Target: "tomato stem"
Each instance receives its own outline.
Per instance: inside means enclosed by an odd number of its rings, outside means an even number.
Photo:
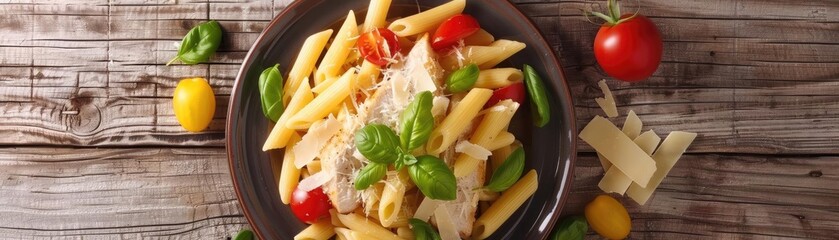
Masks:
[[[608,24],[613,26],[619,24],[628,20],[635,16],[633,13],[633,16],[625,18],[626,19],[621,19],[621,14],[619,2],[616,0],[607,0],[606,12],[608,15],[603,13],[585,10],[584,11],[585,14],[589,14],[605,20]]]

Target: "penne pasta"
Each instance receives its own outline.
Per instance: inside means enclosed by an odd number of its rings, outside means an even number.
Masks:
[[[294,161],[294,156],[293,151],[289,150],[285,151],[281,168],[280,173],[278,185],[278,190],[280,194],[281,200],[284,204],[289,204],[291,200],[292,193],[297,186],[301,173],[300,169],[296,168]],[[289,142],[292,146],[298,142],[299,142],[301,138],[298,134],[293,132],[290,138]]]
[[[469,125],[471,120],[475,118],[494,92],[492,90],[480,88],[473,88],[462,100],[457,103],[450,113],[431,133],[426,147],[428,153],[435,155],[439,154],[453,144],[458,137],[463,134]]]
[[[492,152],[494,154],[490,157],[491,161],[492,169],[494,172],[506,159],[512,152],[513,151],[522,146],[521,145],[518,141],[514,141],[514,143],[508,146],[504,147],[503,147]]]
[[[359,71],[357,85],[356,89],[361,89],[365,90],[369,88],[375,84],[380,74],[380,70],[379,66],[368,61],[364,60]]]
[[[466,1],[464,0],[454,0],[447,3],[425,11],[400,19],[393,21],[388,28],[394,32],[398,36],[402,37],[415,35],[428,32],[434,30],[441,23],[445,20],[453,16],[462,12],[465,7]]]
[[[330,28],[321,32],[309,36],[305,41],[290,71],[289,76],[284,86],[283,99],[283,103],[288,103],[293,93],[312,72],[319,57],[333,32]]]
[[[321,162],[320,160],[316,160],[311,162],[306,165],[306,168],[309,174],[312,175],[321,171]]]
[[[531,170],[507,190],[503,192],[501,196],[482,214],[478,218],[475,222],[472,237],[475,239],[486,239],[500,227],[505,222],[506,222],[513,213],[524,204],[524,202],[534,194],[538,186],[537,174],[535,170]]]
[[[387,181],[390,183],[386,183],[382,193],[382,197],[379,202],[378,213],[379,219],[383,227],[392,227],[394,222],[396,221],[399,213],[402,209],[402,205],[406,190],[403,184],[392,184],[389,182],[397,182],[400,180],[396,179],[395,181]]]
[[[333,84],[340,78],[338,77],[326,77],[326,79],[321,82],[313,88],[312,87],[311,91],[317,94],[320,94]]]
[[[513,68],[497,68],[493,69],[489,69],[480,71],[478,78],[474,86],[475,87],[494,89],[505,87],[515,83],[521,82],[523,79],[523,75],[521,70]]]
[[[291,117],[306,105],[310,103],[314,97],[309,86],[308,81],[305,81],[295,92],[285,111],[274,126],[263,146],[263,151],[274,149],[282,148],[287,146],[289,138],[294,132],[294,130],[287,128],[286,124]]]
[[[373,236],[369,235],[356,231],[345,228],[337,228],[334,230],[336,233],[336,235],[338,239],[354,240],[358,240],[377,239]]]
[[[502,39],[494,42],[488,46],[466,46],[461,49],[443,57],[440,61],[441,66],[449,71],[459,69],[466,65],[474,63],[478,65],[480,69],[489,69],[495,66],[521,50],[525,48],[525,44],[520,42]]]
[[[402,238],[405,239],[415,239],[415,236],[412,230],[408,227],[400,227],[398,228],[397,229],[397,235]]]
[[[357,213],[351,213],[347,214],[339,214],[338,217],[344,225],[345,225],[351,230],[356,231],[360,233],[372,236],[376,236],[376,239],[389,240],[402,240],[399,237],[383,227],[372,221],[364,217]]]
[[[359,34],[354,12],[350,10],[342,26],[337,33],[332,43],[324,55],[323,59],[318,67],[314,77],[315,83],[313,90],[318,88],[318,86],[325,80],[329,78],[337,78],[340,71],[351,50],[355,45]]]
[[[374,29],[384,27],[387,16],[392,0],[371,0],[368,9],[367,13],[363,27],[363,31],[366,32],[374,30]]]
[[[290,129],[306,129],[314,122],[322,119],[327,116],[347,98],[351,92],[351,87],[355,84],[356,76],[354,69],[350,69],[338,80],[321,94],[316,97],[308,104],[301,109],[291,117],[286,124],[286,127]]]
[[[324,219],[314,224],[310,225],[302,231],[296,235],[295,234],[294,240],[327,240],[336,234],[333,227],[328,219]]]
[[[516,140],[514,135],[511,133],[502,130],[499,134],[490,141],[486,147],[486,149],[490,151],[494,151],[503,147],[508,146],[514,142]]]
[[[332,226],[345,228],[346,227],[340,220],[337,215],[339,214],[335,208],[331,208],[329,211],[330,215],[330,219]]]
[[[486,149],[492,141],[500,132],[506,128],[519,106],[519,104],[510,100],[504,100],[488,110],[483,119],[475,130],[469,141]],[[454,163],[454,175],[457,177],[462,177],[474,172],[476,168],[481,160],[473,158],[468,154],[459,154]]]
[[[475,46],[487,46],[494,42],[495,40],[494,36],[490,34],[490,33],[483,29],[480,29],[480,30],[467,37],[463,40],[465,45],[470,46],[470,45]]]

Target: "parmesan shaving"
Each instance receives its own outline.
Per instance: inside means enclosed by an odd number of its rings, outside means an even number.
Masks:
[[[392,94],[393,92],[393,101],[395,105],[400,106],[406,106],[409,102],[410,95],[408,91],[408,81],[403,75],[399,74],[394,74],[390,79]]]
[[[340,131],[342,124],[330,115],[329,118],[317,122],[312,125],[306,135],[302,137],[301,141],[296,144],[293,149],[295,157],[295,166],[300,169],[315,159],[315,158],[322,150],[330,138]]]
[[[435,210],[434,214],[438,229],[442,240],[460,240],[459,234],[456,228],[453,220],[448,209],[444,204]]]
[[[635,183],[632,184],[627,191],[627,195],[639,204],[644,205],[651,196],[655,190],[694,140],[697,135],[696,133],[673,131],[668,136],[662,143],[658,150],[653,155],[657,168],[654,174],[646,186]]]
[[[470,142],[467,140],[462,140],[456,145],[455,150],[458,153],[463,153],[475,159],[482,160],[487,160],[490,155],[491,157],[492,152],[481,146]]]
[[[429,198],[424,198],[418,207],[413,217],[414,218],[427,222],[438,207],[443,203],[442,201]]]
[[[656,170],[656,165],[655,161],[621,131],[609,121],[602,117],[597,116],[580,132],[579,137],[594,148],[598,152],[602,154],[607,159],[631,179],[635,182],[642,186],[646,186]]]
[[[606,83],[605,79],[599,82],[598,84],[604,94],[604,98],[596,98],[595,100],[597,103],[609,118],[613,118],[618,116],[618,114],[615,101],[610,89]]]
[[[435,118],[438,117],[443,116],[446,112],[450,103],[450,102],[449,98],[442,96],[437,96],[433,98],[432,107],[432,111],[431,109],[432,114]]]
[[[308,192],[317,188],[323,185],[330,180],[335,176],[325,171],[321,171],[317,173],[312,175],[307,178],[303,178],[298,185],[298,189],[303,191]]]

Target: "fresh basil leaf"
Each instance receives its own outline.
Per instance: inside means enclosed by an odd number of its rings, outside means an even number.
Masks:
[[[430,135],[433,129],[434,119],[431,112],[433,97],[430,91],[425,91],[416,95],[414,99],[401,114],[400,119],[401,130],[400,139],[401,146],[407,151],[411,151],[423,145],[427,142]]]
[[[254,234],[252,231],[245,229],[243,230],[242,230],[233,237],[232,240],[250,240],[254,239]]]
[[[276,122],[280,117],[284,110],[284,105],[282,100],[283,86],[283,79],[279,70],[279,63],[277,65],[267,68],[260,75],[258,84],[260,93],[262,110],[264,115],[272,121]]]
[[[519,147],[511,153],[493,174],[489,183],[485,188],[490,191],[495,192],[500,192],[506,190],[516,182],[521,176],[523,171],[525,160],[525,155],[523,148]]]
[[[475,84],[478,78],[480,70],[477,64],[472,63],[454,72],[447,78],[446,83],[448,91],[454,93],[465,92],[472,88]]]
[[[432,199],[443,200],[452,200],[456,199],[456,179],[451,169],[440,159],[433,156],[426,155],[417,157],[417,163],[408,167],[409,176],[425,196]]]
[[[544,127],[550,120],[550,107],[548,98],[544,84],[541,78],[535,70],[530,66],[525,64],[523,68],[524,80],[530,99],[531,109],[531,113],[533,117],[534,125],[538,127]]]
[[[392,163],[398,159],[400,155],[399,143],[399,139],[393,130],[386,126],[381,124],[369,124],[358,131],[355,135],[355,141],[356,147],[362,155],[372,162],[387,164]]]
[[[354,186],[356,190],[361,190],[366,189],[373,184],[384,178],[386,174],[387,170],[387,165],[371,162],[361,169],[355,180]]]
[[[178,60],[185,64],[192,65],[208,61],[211,56],[216,52],[221,42],[221,38],[222,34],[220,25],[215,21],[208,21],[194,27],[186,34],[181,42],[178,52],[178,55],[167,63],[167,66]]]
[[[588,224],[585,218],[581,216],[572,216],[561,221],[554,230],[551,239],[554,240],[581,240],[585,239],[586,234],[588,230]]]
[[[414,218],[409,219],[409,223],[414,234],[414,238],[417,240],[442,240],[438,232],[434,230],[432,226],[424,221]]]

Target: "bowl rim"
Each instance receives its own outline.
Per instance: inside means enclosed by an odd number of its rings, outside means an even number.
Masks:
[[[238,105],[241,99],[237,90],[241,88],[242,82],[246,80],[247,71],[245,63],[252,59],[258,44],[266,40],[267,30],[273,28],[282,18],[307,0],[295,0],[276,15],[260,33],[243,59],[231,89],[225,122],[225,149],[227,153],[228,166],[234,190],[241,210],[247,221],[249,226],[259,239],[265,239],[261,232],[254,228],[254,219],[245,204],[238,180],[233,157],[231,129],[233,128],[231,119],[235,114],[232,110],[234,105]],[[564,98],[566,103],[568,117],[567,121],[571,135],[569,139],[570,143],[568,163],[568,170],[562,180],[567,181],[567,185],[559,184],[555,187],[560,189],[557,212],[561,213],[571,191],[575,176],[574,175],[575,165],[577,158],[577,131],[574,99],[569,88],[566,75],[556,52],[552,50],[548,55],[555,61],[551,63],[542,63],[555,68],[563,79],[555,83],[561,85],[558,89],[563,92],[558,92],[560,96],[553,96]],[[531,18],[526,15],[514,4],[508,0],[501,1],[518,16],[525,21],[530,29],[537,34],[539,43],[549,47],[551,46],[547,41],[544,35]],[[550,231],[541,239],[547,239],[552,231],[559,217],[559,213],[549,217]]]

